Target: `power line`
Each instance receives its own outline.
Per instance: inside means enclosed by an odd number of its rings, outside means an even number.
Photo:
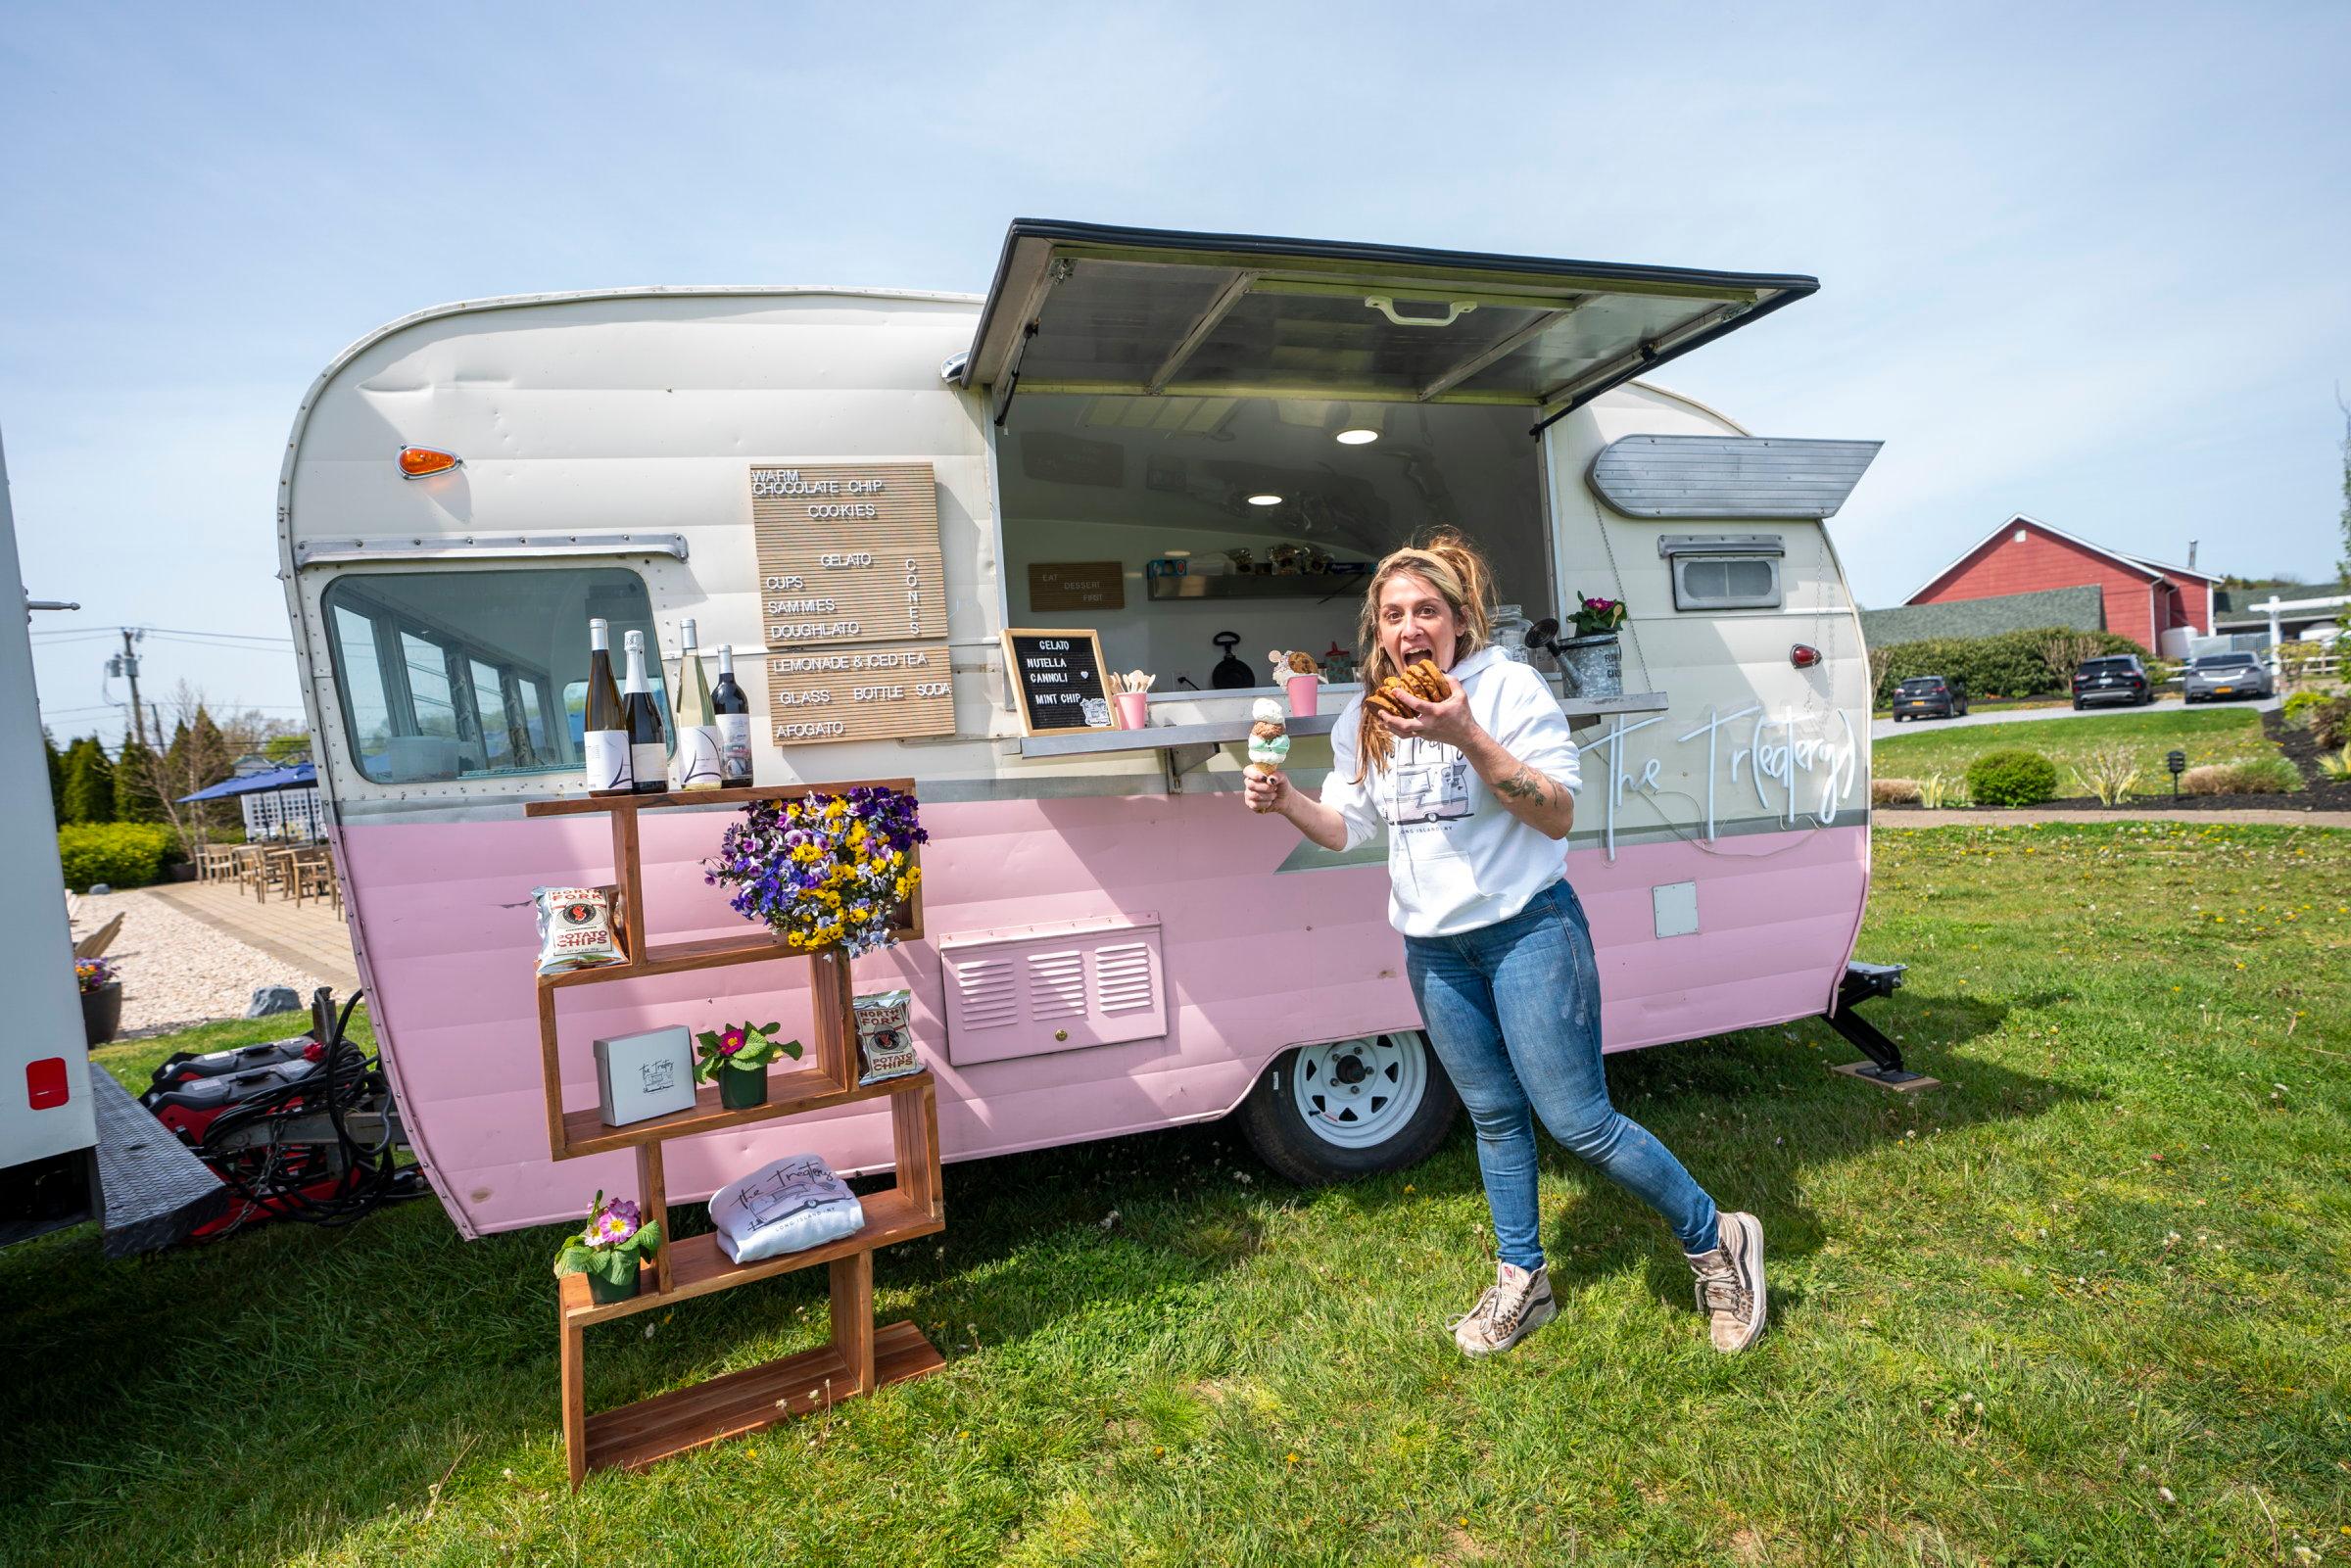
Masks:
[[[292,638],[283,636],[160,628],[150,626],[141,629],[151,634],[177,637],[200,637],[243,641],[265,641],[291,645]]]

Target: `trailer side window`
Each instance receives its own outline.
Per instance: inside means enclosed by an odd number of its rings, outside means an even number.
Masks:
[[[616,678],[626,632],[637,629],[655,646],[648,595],[636,573],[617,567],[533,567],[443,572],[351,573],[329,584],[322,600],[345,736],[362,777],[377,783],[425,783],[572,770],[580,767],[590,617],[602,617],[611,624]],[[664,680],[658,659],[649,659],[648,679],[658,691]]]
[[[1659,541],[1659,553],[1667,558],[1671,572],[1675,609],[1682,611],[1782,607],[1783,601],[1780,565],[1785,546],[1776,535],[1723,535],[1719,536],[1667,536]]]

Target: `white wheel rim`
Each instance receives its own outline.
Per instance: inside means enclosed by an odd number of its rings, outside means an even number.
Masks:
[[[1319,1140],[1339,1148],[1364,1148],[1382,1143],[1401,1132],[1420,1106],[1427,1088],[1426,1050],[1417,1034],[1404,1033],[1356,1038],[1300,1048],[1291,1071],[1292,1100],[1304,1123]]]

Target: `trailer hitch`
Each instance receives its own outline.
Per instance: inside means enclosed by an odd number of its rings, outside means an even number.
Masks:
[[[1870,1061],[1840,1066],[1835,1069],[1894,1090],[1910,1091],[1932,1086],[1939,1081],[1905,1069],[1899,1046],[1854,1010],[1858,1002],[1890,996],[1901,985],[1907,966],[1872,964],[1856,961],[1849,963],[1839,986],[1835,1007],[1824,1017],[1826,1022],[1864,1054]]]

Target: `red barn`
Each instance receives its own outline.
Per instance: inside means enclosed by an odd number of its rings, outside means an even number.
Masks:
[[[1903,602],[1910,605],[1994,597],[2068,587],[2094,586],[2102,591],[2104,629],[2130,638],[2152,652],[2180,656],[2183,638],[2211,634],[2213,575],[2119,553],[2019,513],[1934,577]],[[2165,633],[2178,632],[2173,651],[2163,646]]]

